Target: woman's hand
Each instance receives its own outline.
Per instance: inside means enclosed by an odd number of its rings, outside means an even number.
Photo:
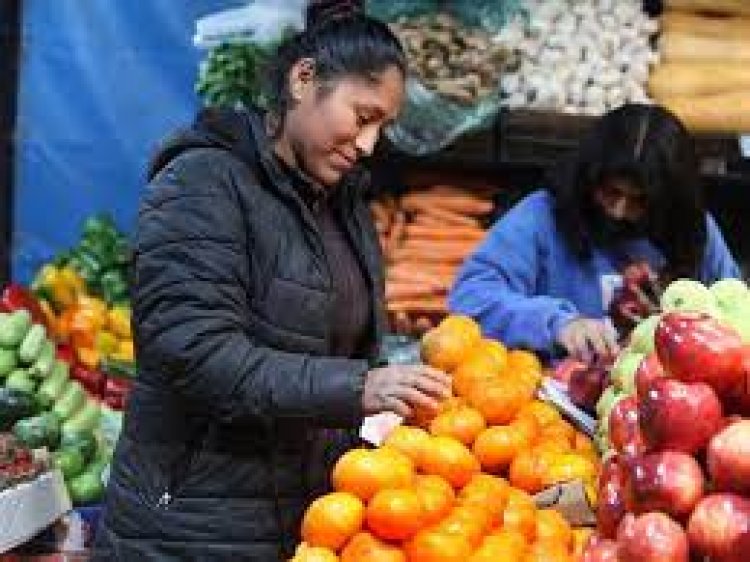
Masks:
[[[619,353],[620,349],[616,339],[617,335],[613,327],[605,321],[596,319],[584,318],[577,318],[564,325],[558,336],[558,342],[570,355],[587,362],[591,362],[595,358],[613,357]]]
[[[438,409],[439,402],[451,396],[451,378],[448,374],[425,365],[395,365],[373,369],[366,374],[362,403],[365,415],[370,415],[386,411],[394,412],[404,418],[409,418],[417,409],[434,411]]]

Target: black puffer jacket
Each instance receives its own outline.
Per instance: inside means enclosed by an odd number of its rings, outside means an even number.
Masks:
[[[140,371],[116,454],[94,561],[150,562],[155,561],[268,562],[287,558],[297,538],[300,516],[307,502],[325,490],[332,462],[345,448],[353,446],[361,416],[361,391],[369,360],[330,357],[332,281],[314,219],[272,154],[259,116],[249,113],[215,112],[202,115],[195,127],[171,140],[157,157],[150,186],[140,210],[135,257],[134,322]],[[342,186],[337,195],[345,229],[366,272],[374,314],[372,340],[375,344],[383,330],[381,258],[375,231],[357,181]]]

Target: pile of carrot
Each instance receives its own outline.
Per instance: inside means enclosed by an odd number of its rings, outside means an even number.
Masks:
[[[387,196],[372,202],[371,206],[387,264],[386,287],[386,301],[393,328],[398,332],[418,335],[429,329],[447,313],[447,294],[462,263],[476,248],[485,236],[483,221],[494,209],[489,191],[469,191],[455,187],[439,185],[410,192],[400,197]]]

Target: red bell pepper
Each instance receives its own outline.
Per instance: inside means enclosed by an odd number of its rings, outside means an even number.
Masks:
[[[95,396],[99,397],[103,395],[105,383],[105,376],[98,370],[89,368],[79,364],[75,364],[72,369],[71,376],[82,384],[86,390]]]
[[[13,312],[20,309],[27,309],[35,323],[45,324],[45,316],[35,296],[27,288],[15,283],[11,283],[4,289],[0,298],[0,309],[4,312]]]
[[[104,387],[103,399],[109,406],[115,409],[120,410],[124,409],[126,401],[132,389],[134,382],[130,379],[111,377],[107,377]]]
[[[68,344],[57,344],[57,350],[56,355],[58,359],[65,362],[72,367],[77,363],[75,353],[72,347]]]

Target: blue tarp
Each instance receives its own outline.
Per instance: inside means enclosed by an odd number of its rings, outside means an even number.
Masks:
[[[201,52],[192,45],[196,18],[215,11],[245,4],[242,0],[24,0],[23,39],[17,126],[17,152],[14,211],[13,279],[26,283],[44,260],[75,243],[85,216],[104,210],[111,212],[120,227],[131,232],[149,155],[157,141],[174,128],[191,120],[199,102],[193,90]]]

